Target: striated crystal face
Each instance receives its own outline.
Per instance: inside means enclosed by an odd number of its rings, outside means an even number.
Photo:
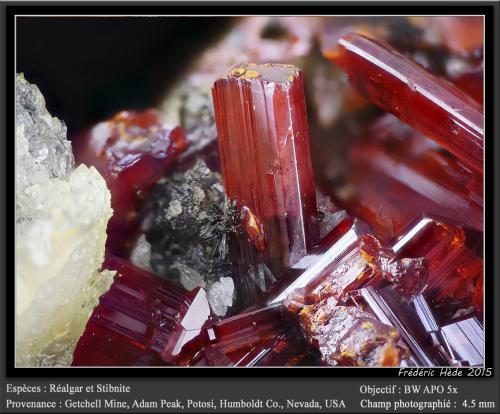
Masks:
[[[319,233],[317,220],[316,199],[309,147],[309,139],[301,72],[295,66],[272,64],[246,64],[232,69],[224,76],[215,82],[213,90],[216,123],[219,135],[219,145],[222,173],[227,196],[241,208],[246,209],[246,232],[249,239],[249,246],[239,245],[235,260],[249,265],[253,260],[253,270],[263,276],[262,283],[239,283],[247,293],[247,304],[256,296],[251,289],[266,290],[273,279],[269,274],[278,277],[286,269],[298,261],[318,239]],[[248,267],[237,270],[243,279],[248,279]]]
[[[16,87],[16,297],[16,365],[21,366],[57,366],[70,365],[74,348],[99,297],[111,284],[113,273],[108,271],[98,272],[104,257],[107,222],[111,215],[110,194],[102,177],[95,169],[81,166],[74,170],[70,143],[65,138],[65,129],[59,121],[48,114],[43,98],[37,87],[28,83],[22,76],[18,76]]]
[[[365,312],[369,312],[381,322],[397,329],[410,351],[405,357],[404,364],[411,366],[437,366],[448,365],[446,352],[439,341],[439,327],[424,299],[420,296],[409,302],[399,295],[390,285],[381,289],[377,288],[367,287],[351,293],[351,297],[356,305]]]
[[[276,366],[296,365],[309,355],[305,341],[297,327],[296,323],[287,316],[281,305],[275,305],[239,314],[216,323],[207,330],[205,342],[198,352],[194,353],[193,357],[187,365],[200,366]]]
[[[291,301],[290,306],[319,302],[324,299],[332,297],[340,302],[348,292],[368,284],[374,285],[386,282],[392,283],[397,290],[406,297],[411,297],[422,290],[426,282],[427,272],[427,260],[419,257],[410,258],[401,256],[397,257],[389,247],[383,246],[380,241],[368,233],[369,229],[364,223],[347,216],[338,226],[301,260],[277,283],[272,287],[268,295],[268,303],[275,303],[287,300]]]
[[[119,112],[110,120],[99,123],[88,132],[76,140],[78,144],[75,150],[77,162],[95,166],[105,178],[112,195],[112,205],[114,213],[109,225],[108,247],[116,254],[124,257],[132,248],[130,241],[138,231],[137,209],[140,200],[154,183],[172,166],[173,162],[187,147],[183,130],[165,123],[156,110],[147,110],[142,112],[126,111]]]
[[[423,213],[438,215],[482,231],[483,227],[483,190],[482,175],[477,174],[448,152],[443,150],[411,128],[403,124],[390,114],[386,114],[371,124],[366,133],[370,138],[352,146],[349,157],[352,171],[349,176],[350,193],[346,195],[345,201],[358,215],[364,219],[381,235],[392,238],[411,222]],[[371,196],[371,192],[378,194],[380,202],[376,204]],[[393,227],[384,233],[384,227],[388,227],[388,221]]]
[[[483,170],[484,134],[484,118],[478,103],[448,82],[434,76],[412,61],[388,47],[356,33],[350,33],[339,40],[339,49],[331,58],[344,69],[351,83],[366,97],[384,110],[390,112],[422,133],[435,141],[481,175]]]
[[[482,301],[476,301],[475,287],[483,283],[483,262],[482,257],[478,256],[470,244],[468,239],[473,239],[473,233],[465,231],[462,227],[446,223],[437,219],[424,216],[414,222],[402,233],[393,246],[393,251],[400,256],[419,257],[425,257],[429,264],[429,272],[428,281],[424,293],[436,308],[442,307],[440,314],[443,321],[452,318],[456,312],[460,314],[476,311],[479,315],[483,313]]]
[[[186,343],[198,336],[210,313],[205,291],[201,288],[188,292],[129,263],[111,255],[107,255],[104,267],[117,272],[116,277],[109,291],[102,296],[89,321],[84,334],[79,340],[74,354],[73,365],[122,366],[141,364],[149,365],[153,363],[160,365],[171,362],[180,355],[182,348]]]

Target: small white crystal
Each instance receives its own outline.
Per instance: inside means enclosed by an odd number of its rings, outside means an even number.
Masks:
[[[70,364],[74,348],[100,295],[108,289],[112,281],[113,273],[108,271],[98,272],[104,257],[107,223],[112,213],[110,206],[110,193],[103,178],[93,167],[89,168],[83,165],[73,170],[74,163],[70,143],[65,139],[66,130],[64,125],[46,111],[43,97],[37,87],[26,82],[22,76],[18,76],[16,84],[16,293],[15,301],[16,319],[16,366],[38,366],[42,365],[61,366]]]
[[[218,281],[213,283],[210,287],[208,291],[208,300],[211,308],[214,313],[218,316],[224,316],[227,312],[228,307],[231,307],[233,303],[234,288],[235,288],[233,279],[230,277],[221,277]]]
[[[182,205],[179,200],[172,200],[169,205],[166,216],[170,218],[176,217],[182,213],[183,209]]]
[[[151,255],[151,244],[146,240],[146,236],[143,234],[141,234],[135,243],[130,256],[130,259],[133,264],[147,271],[152,272],[151,263],[150,265]]]

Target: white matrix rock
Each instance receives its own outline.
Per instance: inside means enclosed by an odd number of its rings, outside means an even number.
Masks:
[[[71,364],[74,348],[100,295],[108,289],[112,281],[113,273],[108,271],[98,272],[104,257],[107,223],[112,213],[110,205],[110,195],[104,180],[96,170],[83,165],[75,169],[70,143],[66,138],[66,126],[56,118],[52,118],[45,108],[44,98],[36,86],[28,83],[22,75],[18,75],[16,83],[16,287],[15,303],[16,323],[16,366],[62,366]]]

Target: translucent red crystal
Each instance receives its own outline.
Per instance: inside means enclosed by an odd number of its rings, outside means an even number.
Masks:
[[[239,314],[216,323],[208,329],[206,343],[196,354],[188,365],[205,366],[277,366],[296,365],[307,356],[308,350],[306,343],[298,329],[297,324],[288,317],[280,304]]]
[[[343,68],[352,84],[368,99],[383,109],[393,114],[439,144],[481,175],[483,170],[484,134],[484,118],[479,104],[450,83],[431,74],[414,62],[387,46],[355,33],[351,33],[339,39],[339,52],[331,56],[335,62]]]
[[[173,362],[175,358],[180,358],[182,347],[188,342],[196,338],[211,314],[204,289],[199,288],[188,292],[113,255],[107,255],[104,268],[118,272],[109,291],[100,298],[99,304],[94,310],[84,333],[77,343],[73,359],[73,365],[96,366],[162,365]]]
[[[451,79],[454,84],[460,89],[469,95],[473,98],[483,107],[483,99],[484,93],[483,89],[484,83],[484,68],[482,64],[461,73]]]
[[[250,259],[256,255],[240,244],[235,260],[247,264],[253,261],[256,268],[260,262],[276,277],[300,259],[318,240],[318,229],[315,190],[311,161],[302,74],[296,67],[290,65],[268,64],[247,64],[233,69],[214,83],[213,94],[222,172],[227,196],[241,208],[247,209],[247,225],[249,214],[256,219],[251,221],[260,224],[251,227],[250,238],[262,255],[262,259]],[[265,276],[264,291],[273,279]]]
[[[454,311],[463,310],[475,305],[477,314],[483,314],[482,300],[477,300],[478,295],[475,291],[483,282],[483,260],[467,245],[467,234],[462,227],[446,223],[439,220],[424,216],[412,223],[407,230],[403,232],[392,248],[396,254],[408,257],[426,257],[429,264],[429,272],[427,286],[424,292],[425,296],[430,299],[434,306],[445,304],[448,308],[447,312],[442,311],[441,317],[445,319],[453,316]],[[450,300],[453,303],[445,303]]]
[[[403,296],[409,297],[421,291],[426,281],[427,271],[427,260],[418,257],[408,258],[398,258],[388,246],[384,246],[379,240],[370,234],[368,226],[356,219],[347,216],[325,239],[300,261],[272,287],[268,295],[268,303],[275,303],[289,299],[296,302],[311,303],[317,303],[327,298],[333,298],[338,301],[342,300],[349,291],[357,289],[367,284],[374,285],[384,282],[391,282]]]
[[[378,119],[368,127],[364,133],[369,138],[354,145],[350,150],[349,157],[350,166],[346,186],[351,190],[343,193],[345,206],[369,224],[377,234],[384,238],[394,237],[405,227],[423,213],[442,216],[452,222],[461,223],[481,231],[483,230],[483,187],[482,176],[461,163],[458,159],[404,124],[388,113]]]
[[[374,288],[370,286],[350,293],[351,299],[360,309],[373,315],[381,322],[397,329],[405,343],[410,348],[410,354],[405,356],[405,365],[414,366],[434,366],[447,365],[447,355],[439,342],[433,340],[433,335],[440,330],[432,316],[426,315],[427,307],[420,301],[406,301],[390,286],[382,288]]]
[[[439,323],[423,295],[418,295],[411,301],[404,300],[391,286],[380,288],[367,287],[350,293],[351,301],[363,310],[371,313],[384,323],[396,327],[411,351],[400,364],[403,366],[441,366],[445,365],[458,366],[475,366],[483,364],[483,331],[482,326],[478,319],[473,316],[455,321],[444,326]]]
[[[136,210],[138,201],[151,186],[169,169],[176,158],[187,146],[183,130],[178,127],[171,126],[163,122],[158,111],[152,109],[141,112],[129,111],[119,112],[109,120],[99,123],[83,136],[76,140],[75,153],[77,162],[95,166],[104,177],[111,192],[114,213],[108,224],[108,246],[114,253],[122,255],[129,250],[137,224]]]

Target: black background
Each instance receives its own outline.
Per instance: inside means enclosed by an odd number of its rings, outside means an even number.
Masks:
[[[142,109],[157,105],[170,87],[185,73],[190,62],[211,42],[215,42],[234,19],[222,17],[201,18],[193,17],[66,17],[28,17],[18,16],[16,23],[16,71],[24,73],[27,80],[37,85],[43,93],[50,113],[65,121],[69,129],[69,135],[91,124],[102,120],[123,109]]]

